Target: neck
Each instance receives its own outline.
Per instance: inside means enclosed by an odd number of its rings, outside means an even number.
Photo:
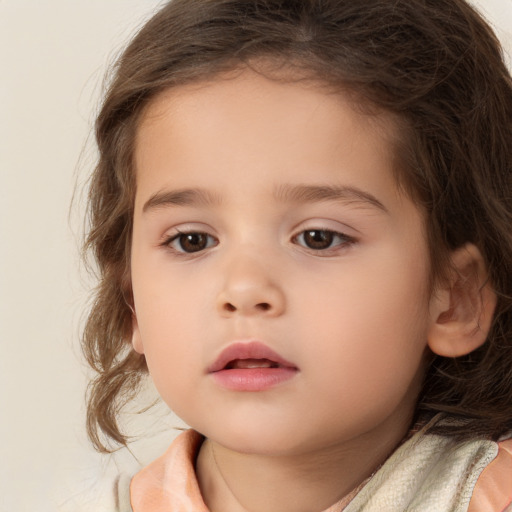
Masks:
[[[320,451],[280,456],[240,453],[230,450],[211,440],[206,440],[201,448],[197,461],[196,469],[201,490],[206,504],[211,512],[321,512],[338,502],[356,488],[374,473],[393,450],[405,433],[405,429],[396,435],[374,442],[372,437],[363,436],[349,445],[330,446]]]

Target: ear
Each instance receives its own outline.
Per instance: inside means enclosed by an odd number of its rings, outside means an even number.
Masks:
[[[132,344],[133,348],[136,352],[140,354],[144,354],[144,349],[141,337],[137,319],[135,311],[132,308]]]
[[[496,295],[489,282],[486,267],[482,255],[476,246],[472,244],[467,244],[450,254],[452,266],[448,282],[439,285],[431,302],[431,314],[433,321],[429,329],[428,344],[430,348],[435,354],[446,357],[458,357],[468,354],[485,343],[491,326],[496,303]]]

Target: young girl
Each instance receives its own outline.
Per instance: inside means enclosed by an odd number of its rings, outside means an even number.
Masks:
[[[87,242],[99,265],[101,280],[84,335],[85,353],[98,374],[89,396],[88,427],[93,444],[107,451],[101,432],[122,446],[127,442],[115,419],[148,371],[164,401],[190,426],[161,457],[134,475],[120,474],[114,490],[117,512],[197,512],[512,511],[512,81],[501,56],[498,41],[483,19],[464,0],[174,0],[162,8],[141,30],[119,60],[96,125],[100,158],[90,189],[90,230]]]

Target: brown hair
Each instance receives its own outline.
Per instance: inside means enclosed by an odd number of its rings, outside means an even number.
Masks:
[[[399,178],[408,192],[427,213],[427,231],[434,275],[442,275],[449,251],[471,241],[483,254],[498,302],[491,332],[483,347],[462,358],[433,357],[417,407],[417,414],[428,418],[441,411],[463,421],[444,428],[443,433],[463,438],[478,436],[497,438],[512,427],[512,170],[512,81],[504,63],[496,36],[478,13],[463,0],[219,0],[174,0],[163,7],[141,30],[118,60],[95,128],[100,159],[92,178],[89,196],[90,230],[85,244],[95,257],[101,278],[83,336],[84,354],[97,375],[89,390],[88,432],[97,449],[106,450],[100,431],[118,443],[127,443],[117,424],[118,412],[136,392],[142,376],[147,370],[145,359],[131,348],[130,248],[135,185],[133,162],[134,139],[141,114],[153,98],[163,90],[199,80],[265,59],[285,68],[297,70],[319,82],[354,92],[359,102],[390,113],[401,121],[402,142],[397,150],[402,170]]]

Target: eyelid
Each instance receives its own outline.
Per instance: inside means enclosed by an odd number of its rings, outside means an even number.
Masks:
[[[355,238],[362,236],[362,233],[354,224],[355,219],[352,217],[341,219],[341,215],[331,212],[334,214],[325,216],[325,211],[324,214],[316,215],[314,214],[297,222],[292,225],[290,231],[297,233],[310,230],[321,230],[330,231],[343,234]]]
[[[158,245],[163,245],[174,237],[184,234],[193,233],[202,233],[207,234],[217,239],[217,237],[213,228],[209,225],[205,223],[201,222],[196,222],[193,221],[189,222],[185,222],[177,223],[172,226],[166,226],[165,231],[163,230],[160,232],[162,233],[159,237]]]

